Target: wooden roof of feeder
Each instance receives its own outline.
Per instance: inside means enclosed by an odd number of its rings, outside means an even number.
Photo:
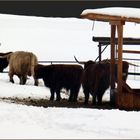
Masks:
[[[138,8],[132,8],[116,7],[112,7],[108,8],[94,9],[87,9],[82,12],[81,15],[82,18],[86,18],[91,20],[106,21],[106,22],[111,21],[115,21],[113,20],[117,21],[115,20],[119,21],[122,20],[120,21],[133,22],[140,23],[140,9]]]

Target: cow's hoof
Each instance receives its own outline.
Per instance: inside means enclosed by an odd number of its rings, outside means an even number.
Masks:
[[[14,83],[14,80],[10,80],[11,83]]]
[[[61,100],[62,99],[57,99],[55,100],[59,102]]]

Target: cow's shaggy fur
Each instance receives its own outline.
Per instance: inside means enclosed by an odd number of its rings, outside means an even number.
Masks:
[[[83,81],[82,83],[83,89],[85,96],[85,104],[89,103],[88,102],[89,96],[90,93],[93,97],[93,104],[96,104],[97,101],[99,105],[100,103],[101,105],[103,95],[107,88],[108,90],[110,83],[110,62],[108,61],[105,62],[89,64],[84,71],[83,77]],[[129,63],[125,61],[123,61],[123,71],[122,69],[123,74],[122,77],[123,81],[126,81],[127,79],[128,73]],[[114,76],[116,83],[117,81],[117,62],[115,65],[115,71]]]
[[[13,53],[12,53],[9,60],[9,74],[10,82],[14,83],[13,76],[16,75],[18,76],[20,80],[20,84],[23,85],[26,83],[27,77],[28,76],[34,76],[34,68],[38,63],[38,61],[36,55],[31,52],[18,51]],[[37,83],[37,81],[34,82]]]

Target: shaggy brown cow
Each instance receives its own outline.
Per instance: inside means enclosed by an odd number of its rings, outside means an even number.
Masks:
[[[82,66],[78,65],[70,65],[58,64],[56,65],[50,65],[46,66],[42,65],[37,65],[35,68],[35,78],[37,79],[42,78],[46,87],[50,88],[51,95],[50,100],[54,100],[54,96],[55,92],[57,96],[56,99],[58,101],[60,101],[61,98],[60,91],[63,87],[64,88],[67,90],[70,90],[70,94],[69,101],[73,101],[76,102],[77,100],[78,93],[81,85],[81,80],[83,72],[83,70]]]
[[[34,77],[34,68],[38,63],[37,57],[35,56],[36,55],[30,52],[18,51],[13,53],[12,53],[9,60],[9,74],[10,82],[14,83],[13,76],[16,75],[18,76],[20,80],[20,84],[23,85],[26,83],[27,77],[27,76],[31,76],[33,75]],[[36,83],[37,83],[36,79],[35,82]]]
[[[102,64],[98,63],[96,64],[90,64],[84,71],[82,84],[83,88],[83,90],[85,97],[85,104],[89,103],[88,102],[89,96],[91,94],[93,98],[93,104],[96,104],[96,97],[98,101],[98,103],[100,103],[103,95],[105,91],[109,86],[109,77],[110,73],[109,68],[109,63],[105,64]]]
[[[100,62],[97,62],[90,60],[86,62],[80,62],[75,58],[75,59],[78,63],[83,64],[84,64],[84,71],[82,84],[83,88],[83,91],[85,95],[85,104],[89,103],[88,102],[89,97],[90,93],[93,97],[93,104],[96,104],[96,101],[98,101],[98,104],[101,104],[103,95],[105,91],[109,88],[110,82],[110,60],[104,60]],[[131,65],[138,66],[133,64],[123,61],[123,68],[122,73],[123,71],[122,79],[126,82],[128,74],[129,63]],[[115,67],[115,72],[114,74],[115,80],[117,83],[117,62],[116,60]]]
[[[3,71],[8,65],[9,64],[7,56],[11,54],[13,52],[9,52],[5,53],[0,53],[0,72],[4,72]]]
[[[83,90],[85,95],[85,104],[89,103],[88,102],[89,95],[90,93],[93,97],[93,104],[96,104],[96,101],[98,101],[98,104],[101,104],[103,95],[105,91],[109,88],[110,82],[110,63],[108,62],[104,63],[99,63],[91,64],[84,70],[82,86],[83,86]],[[126,81],[128,74],[129,63],[128,63],[125,61],[123,61],[123,75],[122,77],[123,81]],[[117,83],[117,62],[115,65],[115,72],[114,74],[115,80]]]

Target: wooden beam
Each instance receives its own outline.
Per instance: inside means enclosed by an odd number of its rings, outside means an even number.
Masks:
[[[110,81],[111,79],[111,89],[114,89],[115,87],[115,81],[114,76],[115,68],[114,70],[115,60],[115,41],[116,27],[115,25],[111,25],[111,41],[110,39],[111,43],[111,67],[110,68],[111,76]]]
[[[117,99],[117,103],[118,107],[121,106],[121,102],[122,88],[122,53],[123,39],[123,25],[117,25],[118,37],[118,63],[117,67],[118,65],[117,74],[117,92],[118,90],[117,94],[117,98],[115,99]]]
[[[140,51],[130,50],[124,50],[121,52],[125,53],[129,53],[140,54]],[[118,50],[117,49],[117,51],[118,51]]]
[[[111,25],[124,25],[125,23],[125,21],[123,20],[112,20],[110,21],[109,21]]]
[[[111,104],[115,104],[115,97],[114,96],[115,92],[114,94],[115,86],[115,79],[114,75],[115,71],[115,39],[116,29],[116,25],[112,25],[111,23],[111,41],[110,39],[111,45],[111,55],[110,53],[111,57],[110,74],[110,84],[111,88],[110,93],[110,100]]]
[[[126,45],[140,45],[140,38],[123,38],[123,44]],[[109,45],[110,43],[110,37],[96,37],[94,35],[92,40],[95,42],[98,42],[102,45]],[[118,38],[115,38],[115,44],[119,43],[118,42]]]

